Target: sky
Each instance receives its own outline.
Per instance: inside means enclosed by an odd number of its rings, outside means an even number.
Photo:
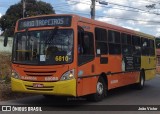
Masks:
[[[98,2],[96,2],[96,20],[97,20],[101,21],[120,26],[138,31],[156,36],[160,36],[160,4],[160,0],[99,0],[102,1],[108,2],[108,5],[103,5]],[[72,14],[77,14],[85,17],[90,18],[90,8],[91,0],[40,0],[51,4],[57,14],[61,13],[62,14]],[[6,10],[12,5],[17,3],[21,1],[19,0],[0,0],[0,17],[5,14]],[[146,5],[150,5],[152,4],[156,4],[155,9],[148,9],[147,10]]]

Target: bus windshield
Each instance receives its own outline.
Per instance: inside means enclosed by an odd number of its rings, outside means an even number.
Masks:
[[[51,30],[29,31],[27,32],[20,32],[15,34],[14,44],[13,49],[13,57],[12,59],[14,63],[25,64],[41,64],[46,65],[51,64],[64,64],[71,63],[73,60],[73,30],[69,29],[56,29]]]

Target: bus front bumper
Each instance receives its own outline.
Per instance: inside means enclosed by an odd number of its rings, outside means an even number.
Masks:
[[[11,77],[11,85],[12,91],[17,92],[31,93],[44,94],[52,95],[69,96],[76,96],[76,81],[75,79],[63,81],[51,82],[37,82],[25,81],[17,79]],[[34,86],[35,84],[39,86]]]

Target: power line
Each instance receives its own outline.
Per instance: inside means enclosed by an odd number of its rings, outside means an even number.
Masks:
[[[160,22],[156,21],[148,21],[135,19],[126,18],[118,17],[107,17],[109,16],[105,17],[107,16],[96,15],[99,17],[111,18],[115,19],[128,20],[136,21],[147,22],[156,23],[160,23]]]
[[[144,0],[140,0],[142,1],[149,2],[155,4],[159,4],[160,2],[159,0],[159,2],[155,1],[148,0],[150,1],[146,0],[148,1]]]
[[[99,15],[94,15],[97,17],[111,18],[116,19],[125,20],[138,21],[145,22],[156,23],[160,23],[160,22],[156,21],[148,21],[136,19],[125,18],[119,17],[112,17]],[[66,13],[66,12],[74,14],[77,14],[91,16],[89,14],[78,12],[67,11],[61,10],[56,10],[58,11]]]
[[[152,14],[160,15],[159,13],[156,13],[148,11],[138,8],[137,8],[130,6],[123,5],[111,2],[107,2],[110,4],[118,6],[125,7],[129,8],[134,9],[145,12]]]
[[[74,5],[78,3],[71,3],[73,4],[68,4],[60,5],[56,6],[52,4],[54,8],[58,8],[65,7],[69,7],[70,5]]]
[[[103,5],[95,5],[97,6],[107,8],[109,8],[121,10],[134,12],[139,12],[141,11],[135,10],[130,10],[118,8],[111,7],[107,7]],[[76,1],[75,0],[76,4],[78,3],[87,4],[85,5],[90,5],[90,4]],[[68,4],[67,6],[67,4],[63,7],[65,7],[71,5],[75,5],[73,4]],[[140,12],[142,13],[147,13],[149,12]],[[60,7],[59,6],[57,7],[56,8]],[[60,6],[61,7],[62,7],[64,6]]]
[[[73,14],[78,14],[83,15],[90,16],[90,14],[79,12],[78,13],[76,9],[75,11],[77,12],[69,11],[67,11],[58,9],[58,10],[55,11],[59,11],[65,13],[67,12]]]
[[[60,7],[58,6],[62,7],[65,6],[74,5],[78,3],[72,3],[70,4],[64,3],[62,4],[50,4],[53,5],[55,7]]]
[[[159,13],[151,12],[150,11],[147,11],[143,9],[137,8],[131,6],[121,5],[122,4],[112,3],[112,2],[108,2],[109,4],[116,5],[116,6],[120,6],[120,7],[126,7],[126,8],[135,9],[135,10],[126,10],[126,9],[120,9],[120,10],[125,10],[125,11],[133,11],[136,12],[137,11],[138,12],[138,11],[141,11],[141,13],[149,13],[150,14],[160,15]],[[75,1],[75,0],[69,0],[69,1],[72,1],[78,3],[86,4],[91,5],[85,2],[79,2],[79,1]],[[104,7],[100,5],[96,5],[96,6]],[[113,7],[112,9],[114,9]],[[115,8],[118,9],[118,8]],[[135,11],[135,10],[137,10]]]
[[[152,12],[146,11],[145,12],[143,11],[135,10],[131,10],[119,8],[113,7],[107,7],[103,5],[95,5],[97,6],[107,8],[109,8],[121,10],[135,12],[142,13],[146,13],[153,14]],[[80,3],[88,5],[90,5],[90,4],[82,2],[75,1],[76,3],[71,4],[67,4],[59,6],[54,6],[54,8],[65,7],[67,7],[71,5],[76,5],[74,4]],[[159,15],[160,14],[156,13],[154,14]],[[157,7],[156,9],[158,9]],[[59,3],[59,5],[60,5],[60,4]]]
[[[129,0],[129,2],[137,3],[146,3],[147,2],[148,3],[159,4],[159,2],[152,1],[144,0],[140,0],[137,2],[137,0],[133,0],[131,1]]]

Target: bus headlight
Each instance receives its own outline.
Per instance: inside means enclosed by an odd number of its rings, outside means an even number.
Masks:
[[[14,70],[12,70],[12,72],[11,76],[14,78],[19,79],[20,78],[18,73]]]
[[[61,78],[60,80],[69,80],[74,78],[74,69],[70,70],[64,73]]]

